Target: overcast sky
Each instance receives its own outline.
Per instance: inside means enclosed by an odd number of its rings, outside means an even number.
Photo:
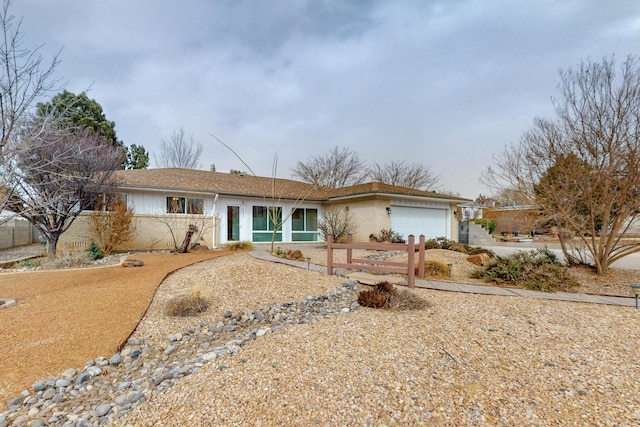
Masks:
[[[614,54],[620,60],[640,53],[640,2],[635,0],[593,1],[556,0],[505,1],[479,0],[416,1],[190,0],[15,0],[10,12],[22,17],[27,47],[45,43],[42,52],[46,59],[62,48],[56,75],[66,83],[65,88],[76,93],[90,88],[88,95],[102,105],[108,119],[115,122],[117,135],[126,145],[137,144],[158,155],[160,142],[181,127],[203,145],[203,170],[215,164],[217,170],[246,169],[236,157],[208,134],[214,134],[234,149],[258,175],[271,176],[274,156],[278,156],[277,177],[289,178],[295,162],[326,153],[335,146],[348,147],[368,162],[421,161],[441,176],[441,188],[471,199],[491,192],[479,182],[480,173],[490,164],[492,154],[520,138],[536,116],[551,117],[559,70],[574,67],[582,60]]]

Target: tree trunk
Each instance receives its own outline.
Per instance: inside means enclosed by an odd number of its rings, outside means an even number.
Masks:
[[[48,241],[47,248],[47,258],[50,260],[54,260],[56,255],[57,245],[59,237],[60,236],[53,236],[55,237],[48,238],[47,243]]]
[[[185,237],[179,250],[180,253],[187,253],[193,234],[197,231],[197,227],[195,225],[191,224],[190,224],[186,233]]]

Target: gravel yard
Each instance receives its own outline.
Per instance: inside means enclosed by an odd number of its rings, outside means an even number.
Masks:
[[[630,308],[543,300],[415,290],[431,304],[424,311],[392,312],[364,308],[313,323],[286,327],[247,343],[237,355],[220,358],[202,367],[198,373],[177,381],[173,387],[141,405],[116,425],[146,426],[159,425],[373,425],[608,425],[635,426],[640,424],[640,344],[636,334],[640,326],[640,313]],[[250,258],[247,254],[235,254],[187,267],[164,280],[148,312],[133,336],[165,347],[168,334],[199,326],[200,322],[215,322],[225,311],[248,310],[327,292],[343,283],[343,279]],[[206,315],[178,320],[163,316],[164,302],[173,295],[190,292],[195,285],[213,303]]]

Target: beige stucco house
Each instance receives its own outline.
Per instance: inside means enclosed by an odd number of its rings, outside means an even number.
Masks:
[[[404,236],[425,234],[426,239],[443,236],[453,240],[457,239],[457,221],[454,214],[457,204],[470,201],[457,197],[378,183],[370,183],[335,189],[330,189],[292,180],[186,169],[144,169],[116,171],[116,190],[134,211],[136,228],[135,239],[120,249],[152,250],[173,248],[176,240],[180,244],[189,224],[194,224],[198,229],[194,240],[213,248],[235,241],[270,242],[273,235],[273,225],[267,211],[275,209],[283,223],[276,235],[276,241],[286,243],[306,243],[323,241],[317,226],[327,209],[342,209],[350,212],[357,225],[354,235],[355,241],[369,241],[369,235],[390,228]],[[90,212],[83,212],[72,226],[61,238],[59,247],[83,249],[93,240],[88,221]]]

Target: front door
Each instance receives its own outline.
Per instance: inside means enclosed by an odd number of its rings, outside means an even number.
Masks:
[[[227,206],[227,241],[240,241],[240,229],[240,214],[239,216],[240,206]]]

